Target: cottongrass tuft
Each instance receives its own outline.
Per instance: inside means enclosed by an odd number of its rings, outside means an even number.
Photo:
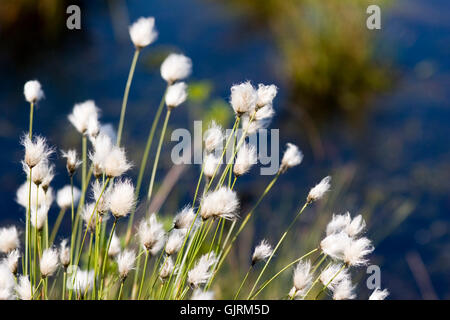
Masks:
[[[137,49],[143,48],[151,44],[157,39],[158,33],[155,28],[155,21],[154,17],[146,17],[148,18],[141,17],[129,27],[129,31],[130,37],[133,43]]]
[[[98,108],[93,100],[88,100],[81,103],[75,104],[72,113],[68,117],[69,120],[76,129],[82,134],[86,134],[88,129],[90,120],[91,118],[98,119],[99,112]]]
[[[369,300],[385,300],[388,295],[389,295],[389,291],[387,289],[381,290],[380,288],[376,288],[372,293],[369,298]]]
[[[136,255],[134,251],[132,250],[124,250],[124,251],[120,253],[117,257],[118,271],[122,281],[126,279],[128,275],[129,272],[133,269],[135,265]]]
[[[163,226],[163,224],[157,221],[156,215],[153,212],[148,219],[143,219],[139,225],[138,230],[138,235],[141,245],[148,251],[153,255],[157,253],[163,247],[165,239],[165,232]]]
[[[120,253],[121,251],[121,247],[120,240],[117,236],[115,232],[114,232],[112,236],[111,242],[110,245],[108,252],[108,254],[110,257],[114,257]]]
[[[44,98],[44,93],[42,89],[42,87],[39,81],[37,80],[30,80],[25,83],[24,88],[24,95],[27,102],[31,103],[35,103],[43,98]]]
[[[72,206],[72,189],[71,185],[67,185],[57,191],[56,201],[59,207],[64,210]],[[73,202],[75,206],[77,204],[79,200],[81,195],[81,191],[77,187],[73,187]]]
[[[29,300],[33,299],[31,294],[32,290],[31,283],[28,277],[29,276],[22,276],[24,275],[20,276],[18,280],[18,284],[16,286],[15,290],[20,300]]]
[[[50,207],[53,202],[54,198],[53,192],[51,186],[45,193],[42,187],[38,187],[34,184],[31,184],[31,208],[36,208],[36,206],[40,206],[45,205]],[[24,208],[27,209],[29,204],[29,193],[30,187],[28,182],[24,182],[19,188],[16,193],[16,202]]]
[[[213,152],[214,150],[218,150],[222,148],[223,146],[223,142],[224,136],[222,127],[215,122],[216,121],[211,121],[209,128],[205,131],[204,136],[203,138],[206,152],[209,153]]]
[[[10,271],[15,275],[17,274],[18,268],[18,262],[21,255],[18,249],[14,249],[13,251],[9,252],[6,258],[4,259],[9,268]]]
[[[210,153],[206,155],[205,156],[203,162],[203,172],[205,176],[207,179],[211,179],[216,172],[216,169],[218,165],[219,165],[221,161],[221,157],[216,156],[214,153]]]
[[[59,255],[59,259],[61,263],[61,264],[66,270],[70,262],[70,249],[67,245],[67,239],[63,239],[60,244]]]
[[[307,201],[310,202],[316,201],[322,198],[326,192],[328,192],[330,188],[330,184],[331,178],[332,177],[328,176],[319,181],[321,182],[311,189],[307,197]]]
[[[290,297],[295,297],[300,296],[304,294],[311,284],[312,280],[311,268],[311,264],[309,260],[305,261],[300,261],[297,265],[294,271],[293,280],[294,285],[290,293]]]
[[[337,284],[335,288],[333,290],[333,299],[336,300],[347,300],[354,299],[356,296],[354,292],[355,287],[353,285],[350,279],[349,278],[345,278]]]
[[[237,116],[241,116],[246,113],[250,113],[251,111],[255,110],[258,97],[257,92],[252,85],[250,81],[248,81],[243,83],[231,86],[231,91],[230,102],[233,109]]]
[[[191,74],[192,70],[192,63],[191,59],[186,56],[182,54],[178,54],[172,53],[165,59],[161,65],[160,71],[163,79],[169,84],[171,84],[177,81],[182,80],[186,78]]]
[[[212,217],[215,218],[223,218],[229,220],[234,220],[238,217],[237,212],[239,208],[239,201],[236,192],[226,187],[222,187],[217,190],[209,192],[205,195],[202,201],[201,206],[200,213],[204,221]]]
[[[345,279],[349,278],[350,276],[346,270],[345,269],[341,270],[342,269],[342,265],[337,263],[334,263],[321,272],[319,279],[320,281],[325,287],[327,284],[330,289],[334,289],[339,283]]]
[[[19,236],[19,232],[15,226],[10,226],[12,227],[8,227],[0,228],[0,252],[8,254],[9,253],[14,250],[19,248],[20,244]]]
[[[78,270],[70,275],[72,276],[68,278],[66,283],[68,288],[72,289],[80,295],[80,296],[84,296],[84,292],[89,292],[93,287],[95,274],[94,270]]]
[[[273,250],[272,246],[266,241],[268,240],[263,239],[255,248],[252,257],[252,266],[261,261],[263,261],[267,259],[272,254]]]
[[[0,262],[0,300],[11,300],[15,298],[14,296],[14,292],[15,282],[14,276],[9,269],[8,265],[6,263],[2,262],[1,264]]]
[[[117,220],[118,219],[127,216],[133,207],[135,203],[134,187],[130,179],[115,182],[110,194],[109,195],[109,204],[111,212]]]
[[[195,289],[193,292],[190,300],[214,300],[214,292],[212,291],[204,291],[200,289]]]
[[[277,94],[278,88],[274,85],[268,85],[260,84],[258,85],[257,94],[257,103],[256,101],[257,108],[261,108],[265,106],[270,105],[272,104],[273,100]]]
[[[159,276],[162,281],[163,281],[167,280],[170,276],[171,274],[175,274],[176,272],[176,270],[174,270],[174,263],[172,259],[172,257],[168,256],[170,257],[166,258],[164,264],[160,267]]]
[[[40,271],[43,278],[49,277],[50,276],[54,274],[58,267],[59,262],[58,261],[58,252],[56,249],[52,248],[48,248],[43,251],[42,256],[40,262]]]
[[[281,163],[280,171],[283,172],[290,168],[298,165],[302,162],[303,158],[303,154],[296,145],[295,145],[291,143],[287,143],[287,148],[283,156]]]
[[[110,178],[117,177],[122,175],[132,167],[131,163],[128,162],[126,156],[124,149],[116,146],[113,146],[108,156],[106,156],[103,163],[104,167],[104,171],[107,177]]]
[[[174,108],[186,101],[187,97],[187,87],[186,83],[182,82],[180,82],[169,86],[166,93],[165,100],[166,104],[169,109]]]
[[[72,177],[77,169],[82,163],[82,161],[78,160],[77,156],[77,152],[75,149],[71,149],[67,151],[62,151],[62,157],[66,159],[66,167],[69,177]]]
[[[48,147],[46,139],[40,136],[35,136],[32,141],[29,136],[30,135],[25,134],[20,142],[25,149],[25,154],[24,161],[29,168],[34,168],[39,162],[44,161],[53,153],[53,148]]]
[[[174,221],[174,228],[177,229],[189,229],[196,218],[196,215],[193,208],[191,206],[187,205],[175,216]]]
[[[170,256],[178,252],[181,248],[184,242],[186,235],[187,230],[185,229],[173,229],[168,237],[165,247],[165,253],[169,256]]]
[[[47,219],[48,215],[49,207],[45,204],[37,208],[31,208],[30,216],[31,224],[31,225],[39,231],[41,231]]]
[[[213,251],[212,252],[202,255],[196,264],[188,273],[188,278],[187,278],[189,285],[193,288],[198,288],[201,284],[206,284],[212,275],[214,270],[211,270],[212,266],[216,264],[218,260]]]
[[[374,248],[370,240],[364,237],[357,239],[352,239],[345,247],[343,253],[343,259],[346,264],[350,266],[359,266],[367,264],[368,260],[367,261],[366,256],[373,252]]]
[[[252,166],[253,165],[257,163],[257,154],[255,146],[246,143],[242,145],[237,154],[233,170],[233,172],[237,177],[241,176],[249,171]]]

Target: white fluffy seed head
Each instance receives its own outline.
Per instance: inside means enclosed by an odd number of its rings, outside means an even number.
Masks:
[[[206,194],[203,198],[200,211],[203,220],[206,220],[212,217],[215,218],[222,218],[230,220],[234,220],[238,218],[239,202],[236,192],[226,187],[222,187],[215,191],[211,191]]]
[[[116,146],[113,146],[108,156],[104,159],[104,163],[103,163],[106,176],[109,178],[121,176],[133,166],[127,161],[126,155],[124,149]]]
[[[96,218],[94,210],[95,206],[95,203],[89,203],[84,206],[82,211],[81,212],[81,217],[83,220],[85,224],[85,228],[92,233],[95,231],[95,220]]]
[[[310,202],[316,201],[322,198],[326,192],[328,192],[330,188],[330,184],[331,178],[332,177],[328,176],[324,178],[318,183],[318,184],[311,189],[307,197],[307,201]]]
[[[7,261],[5,261],[8,266],[11,273],[16,274],[17,274],[18,268],[18,262],[20,257],[20,253],[18,249],[14,249],[14,250],[9,252],[5,260]]]
[[[296,290],[298,294],[299,291],[302,295],[308,288],[311,283],[312,277],[310,270],[311,272],[311,264],[309,260],[304,262],[300,261],[297,265],[294,271],[293,282]]]
[[[47,219],[48,215],[49,207],[44,204],[42,205],[36,209],[37,208],[31,208],[30,217],[31,225],[39,231],[42,230],[43,227]]]
[[[213,252],[202,255],[196,264],[188,273],[188,281],[189,285],[193,288],[198,288],[202,284],[206,284],[212,275],[212,267],[216,264],[217,258]]]
[[[40,262],[40,269],[42,277],[47,277],[53,275],[56,270],[57,270],[58,264],[58,252],[56,249],[52,248],[47,248],[49,249],[45,249],[42,255]]]
[[[235,163],[233,169],[234,174],[239,177],[240,176],[248,172],[252,166],[253,165],[257,163],[257,154],[255,146],[245,143],[240,147],[240,148],[237,154]]]
[[[215,157],[217,156],[213,153],[209,153],[211,154],[207,154],[204,156],[203,165],[203,172],[205,176],[207,179],[211,179],[216,172],[216,168],[217,168],[221,161],[221,157]]]
[[[90,117],[88,121],[87,132],[88,135],[91,141],[95,141],[96,138],[100,132],[100,124],[97,117]]]
[[[15,282],[13,273],[10,271],[8,266],[5,262],[1,262],[3,263],[0,263],[0,300],[10,300],[14,299],[14,292]]]
[[[89,292],[93,287],[95,274],[94,270],[76,270],[78,271],[72,273],[72,275],[68,278],[66,283],[67,287],[67,288],[72,289],[79,294],[83,296],[85,292]]]
[[[328,285],[328,288],[333,289],[338,285],[341,281],[350,277],[346,269],[341,270],[342,266],[341,264],[335,263],[334,263],[321,272],[319,279],[324,286]]]
[[[193,292],[190,300],[214,300],[214,292],[212,291],[206,291],[199,289],[195,289]]]
[[[93,164],[93,173],[96,178],[100,178],[103,175],[105,166],[105,162],[109,155],[113,147],[112,141],[110,137],[106,134],[102,132],[98,135],[93,144],[94,148],[94,151],[89,153],[89,157]]]
[[[254,252],[252,256],[252,265],[254,265],[259,262],[265,260],[270,257],[271,253],[272,255],[273,250],[270,244],[269,244],[265,239],[260,242],[258,246],[255,247]]]
[[[353,291],[354,289],[354,285],[353,287],[351,280],[348,278],[346,278],[337,284],[333,291],[333,299],[336,300],[345,300],[354,299],[356,296]]]
[[[148,220],[143,219],[139,225],[138,230],[138,235],[141,245],[148,251],[153,255],[161,249],[164,244],[165,238],[165,232],[163,226],[163,224],[157,221],[156,214],[152,213]]]
[[[36,208],[36,205],[40,206],[45,205],[48,207],[50,207],[54,199],[53,191],[51,187],[45,193],[42,187],[38,187],[34,184],[31,184],[31,208]],[[29,188],[30,190],[29,182],[24,182],[19,188],[16,193],[16,202],[26,209],[28,208],[29,202]],[[38,196],[36,195],[38,192]]]
[[[181,54],[176,54],[172,53],[164,60],[161,66],[161,75],[164,80],[170,84],[174,83],[176,81],[182,80],[186,78],[191,74],[192,70],[192,63],[191,59]]]
[[[256,103],[258,108],[261,108],[267,105],[271,105],[273,101],[273,100],[277,94],[278,88],[274,85],[268,85],[260,84],[258,85],[257,96],[257,103]]]
[[[134,251],[132,250],[125,250],[117,256],[117,261],[119,274],[122,280],[126,279],[126,276],[127,278],[129,272],[133,269],[135,265],[136,255]]]
[[[340,215],[333,214],[331,220],[328,224],[326,228],[326,235],[337,234],[341,232],[346,229],[347,226],[351,223],[351,219],[350,214],[348,211],[346,214]]]
[[[35,167],[39,162],[47,160],[49,156],[53,153],[53,149],[49,148],[47,144],[46,139],[40,136],[35,136],[32,141],[27,134],[22,137],[21,143],[25,149],[25,154],[24,161],[29,168]]]
[[[24,95],[27,102],[31,103],[35,103],[44,98],[44,93],[41,86],[40,82],[36,80],[30,80],[25,83],[24,88]]]
[[[177,107],[181,104],[186,101],[187,97],[187,87],[186,83],[182,82],[181,82],[168,86],[168,88],[165,96],[165,100],[166,104],[169,109]]]
[[[189,229],[196,218],[196,215],[193,208],[191,206],[187,205],[178,213],[177,214],[174,219],[174,228],[177,229]]]
[[[127,216],[135,204],[134,187],[130,179],[121,180],[115,182],[110,194],[109,195],[109,200],[110,210],[116,219]]]
[[[364,237],[357,239],[352,239],[345,247],[343,253],[343,259],[346,264],[350,266],[359,266],[367,264],[368,260],[367,261],[366,256],[373,252],[374,248],[370,240]]]
[[[114,257],[121,252],[121,247],[120,240],[117,236],[115,232],[114,232],[112,237],[110,246],[108,251],[108,255],[111,257]]]
[[[205,149],[207,153],[212,153],[215,149],[220,150],[223,146],[223,142],[224,136],[222,127],[219,125],[214,121],[212,121],[209,126],[209,127],[205,132],[203,138],[205,146]]]
[[[369,300],[385,300],[388,295],[389,295],[389,291],[387,289],[381,290],[380,288],[376,288],[372,293],[369,298]]]
[[[168,256],[170,256],[178,252],[181,248],[184,242],[186,235],[187,230],[185,229],[175,229],[173,230],[172,230],[167,240],[165,247],[165,251]]]
[[[174,263],[171,257],[169,257],[165,259],[165,263],[161,266],[159,273],[159,277],[164,281],[169,278],[172,273],[174,274]]]
[[[60,209],[68,209],[72,204],[72,189],[71,185],[67,185],[57,191],[56,201]],[[80,198],[81,192],[78,188],[74,186],[73,189],[73,200],[74,206],[77,204]]]
[[[97,179],[92,185],[92,189],[93,199],[96,204],[97,202],[97,207],[96,209],[101,217],[107,214],[110,209],[111,191],[112,193],[113,185],[111,184],[103,190],[104,188],[104,184],[99,182]]]
[[[65,268],[67,268],[70,262],[70,249],[67,245],[67,239],[63,239],[60,244],[59,255],[59,259],[61,263],[61,265]]]
[[[303,154],[296,145],[295,145],[291,143],[287,143],[287,148],[284,154],[281,162],[281,166],[280,168],[281,172],[285,172],[287,169],[298,165],[302,162],[303,158]]]
[[[23,275],[19,277],[19,279],[18,283],[16,287],[16,292],[20,300],[31,300],[32,297],[31,292],[32,292],[31,283],[29,280],[28,276],[23,276]]]
[[[129,26],[129,31],[130,37],[135,47],[139,49],[143,48],[149,45],[155,41],[158,35],[158,33],[155,28],[155,21],[154,17],[146,17],[148,18],[141,17],[135,22]]]
[[[78,160],[77,156],[77,152],[75,149],[71,149],[67,151],[62,151],[62,157],[66,159],[66,168],[68,173],[70,177],[73,176],[78,167],[82,164],[82,161]]]
[[[255,110],[258,96],[257,97],[257,92],[249,81],[236,85],[231,86],[231,93],[230,102],[234,111],[235,111],[236,115],[241,116],[246,113],[249,113]]]
[[[87,134],[87,132],[91,118],[98,119],[99,114],[99,110],[94,101],[92,100],[88,100],[82,103],[75,104],[72,113],[68,117],[69,120],[76,129],[82,134]]]
[[[327,255],[334,259],[343,260],[344,249],[351,243],[351,239],[345,232],[341,232],[336,234],[331,234],[327,236],[321,241],[320,246],[323,252]]]
[[[15,226],[10,226],[12,227],[8,227],[0,228],[0,252],[8,254],[9,253],[14,250],[19,248],[20,244],[19,236],[19,232]]]

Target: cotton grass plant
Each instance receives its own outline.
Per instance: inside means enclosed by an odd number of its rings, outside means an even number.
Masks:
[[[36,299],[210,299],[223,296],[215,282],[238,238],[257,211],[260,204],[282,176],[302,163],[303,153],[292,143],[286,145],[279,169],[249,211],[242,210],[236,182],[257,163],[257,151],[247,140],[250,135],[268,126],[275,112],[272,105],[279,89],[274,85],[260,85],[256,88],[248,81],[231,87],[230,103],[235,115],[235,121],[228,136],[220,125],[212,121],[204,136],[204,160],[190,204],[180,204],[180,212],[174,213],[171,227],[166,226],[160,213],[147,211],[155,186],[156,173],[171,113],[183,105],[187,97],[187,85],[184,81],[192,72],[192,60],[181,54],[170,54],[161,65],[161,76],[167,85],[154,117],[143,153],[136,184],[126,175],[133,166],[126,155],[126,142],[122,138],[129,92],[140,51],[157,39],[154,18],[141,18],[130,27],[129,32],[135,50],[123,98],[116,139],[103,130],[99,119],[101,112],[93,100],[75,104],[67,119],[79,133],[82,153],[79,159],[75,145],[68,151],[58,150],[65,160],[67,185],[56,191],[56,202],[60,210],[54,226],[48,224],[48,215],[53,208],[54,191],[50,185],[55,173],[52,156],[56,151],[45,138],[32,133],[34,105],[45,96],[38,80],[26,82],[24,90],[26,101],[30,103],[29,129],[21,140],[24,150],[23,167],[27,181],[17,190],[17,202],[24,208],[25,224],[19,228],[8,226],[0,227],[0,251],[3,256],[0,265],[0,299]],[[274,244],[262,239],[249,256],[247,271],[241,282],[235,284],[235,294],[231,298],[254,299],[284,272],[293,272],[292,287],[286,287],[285,299],[317,299],[327,296],[337,300],[356,298],[350,270],[365,265],[373,247],[370,240],[362,236],[366,225],[361,216],[352,218],[350,214],[333,215],[321,242],[271,276],[268,267],[282,246],[290,246],[284,241],[304,211],[331,191],[331,177],[326,176],[305,195],[294,218]],[[149,154],[165,105],[166,111],[159,137],[146,196],[141,191]],[[389,293],[378,288],[369,299],[384,299]],[[136,209],[139,203],[146,208],[145,215],[135,222]],[[71,225],[70,235],[60,233],[62,221]],[[230,147],[232,156],[224,162],[226,152]],[[75,186],[75,176],[82,182],[80,187]]]

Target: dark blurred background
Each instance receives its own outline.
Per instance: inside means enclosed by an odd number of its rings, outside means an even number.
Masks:
[[[154,16],[159,34],[157,42],[144,50],[138,64],[131,90],[125,125],[124,142],[135,166],[130,176],[136,177],[142,151],[155,110],[164,89],[164,84],[159,75],[159,64],[170,51],[182,52],[193,59],[194,70],[189,82],[191,90],[190,102],[175,112],[170,127],[192,128],[192,120],[217,118],[224,124],[231,124],[232,114],[227,102],[231,85],[248,79],[255,83],[275,83],[280,89],[275,104],[277,115],[271,128],[279,128],[282,145],[289,141],[298,144],[305,153],[304,163],[280,179],[273,192],[261,206],[253,225],[239,243],[238,249],[230,259],[230,270],[241,262],[248,263],[249,250],[263,236],[275,241],[302,201],[309,188],[325,175],[333,174],[333,191],[328,198],[305,214],[281,256],[291,260],[317,244],[332,213],[362,214],[368,220],[368,236],[376,242],[376,249],[371,260],[382,269],[382,286],[390,289],[392,299],[450,299],[450,267],[450,149],[450,92],[450,2],[443,0],[398,0],[394,1],[340,0],[199,0],[129,1],[1,0],[0,5],[0,145],[0,178],[1,224],[18,223],[25,215],[15,201],[15,192],[25,178],[20,165],[22,153],[18,138],[28,127],[28,106],[23,97],[23,85],[28,79],[40,79],[46,96],[35,113],[34,131],[49,138],[50,143],[61,148],[80,147],[79,136],[66,120],[74,103],[93,98],[102,110],[101,121],[117,127],[122,96],[133,52],[127,25],[141,16]],[[192,197],[199,168],[192,166],[183,172],[160,211],[161,215],[171,216]],[[237,183],[244,210],[252,204],[270,179],[256,170]],[[382,10],[382,30],[370,31],[366,28],[366,9],[369,4],[379,4]],[[67,30],[66,25],[66,6],[78,3],[82,13],[81,30]],[[264,297],[280,298],[289,287],[290,274],[286,274],[275,289]],[[54,159],[59,173],[53,184],[55,190],[68,183],[60,156]],[[160,182],[171,167],[168,144],[165,150],[158,175]],[[363,270],[356,275],[361,299],[369,294],[365,284],[366,274]],[[278,268],[288,261],[280,258]],[[237,282],[243,275],[233,273]]]

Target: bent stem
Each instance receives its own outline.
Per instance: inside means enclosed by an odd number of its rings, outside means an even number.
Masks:
[[[117,146],[120,146],[121,139],[123,128],[124,123],[124,119],[126,111],[127,104],[129,92],[132,80],[134,73],[137,60],[139,55],[140,49],[136,48],[133,58],[128,77],[127,81],[123,98],[121,112],[118,130],[117,139]]]
[[[168,122],[171,114],[172,109],[168,107],[165,119],[161,133],[157,150],[152,171],[152,173],[147,197],[147,201],[150,201],[153,189],[154,181],[159,160],[161,150],[164,139],[165,134],[167,127]]]
[[[336,274],[330,279],[328,283],[324,286],[323,287],[316,296],[314,300],[317,300],[320,296],[327,288],[334,279],[339,275],[341,271],[347,267],[347,264],[343,264],[342,266]]]
[[[295,223],[298,218],[303,212],[307,206],[310,202],[307,201],[293,220],[281,237],[265,264],[253,286],[251,291],[247,299],[249,299],[255,289],[266,269],[271,260],[281,245],[288,233]]]

